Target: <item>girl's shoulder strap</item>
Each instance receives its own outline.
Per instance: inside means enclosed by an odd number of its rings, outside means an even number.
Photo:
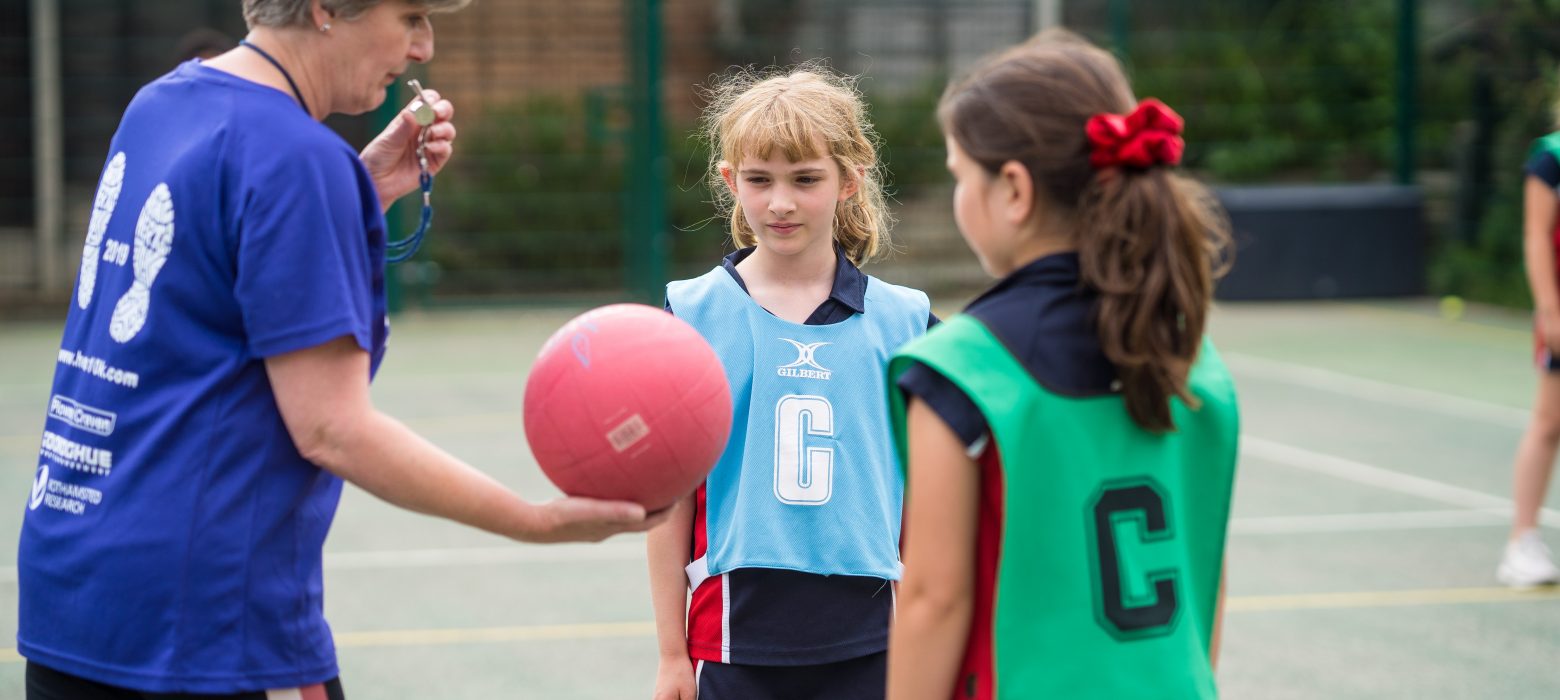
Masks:
[[[1560,132],[1554,132],[1534,140],[1529,156],[1541,153],[1547,153],[1555,157],[1560,161]]]
[[[888,301],[899,307],[908,309],[911,313],[919,315],[924,324],[926,314],[930,313],[930,301],[927,294],[917,289],[893,284],[884,281],[871,275],[867,275],[867,302],[872,303],[876,301]]]
[[[925,361],[943,353],[956,353],[960,347],[975,342],[980,343],[990,336],[989,331],[974,317],[961,313],[945,319],[936,327],[897,350],[895,354],[896,358],[907,358]]]
[[[1188,379],[1192,393],[1205,403],[1212,401],[1234,407],[1236,401],[1236,389],[1233,378],[1220,353],[1209,336],[1205,335]]]
[[[960,313],[951,317],[896,350],[890,360],[887,379],[892,387],[913,362],[920,362],[958,383],[968,374],[986,372],[998,366],[1007,367],[1010,357],[1003,346],[980,321],[969,315]]]
[[[666,284],[666,297],[674,313],[678,313],[680,306],[688,306],[690,302],[698,302],[721,289],[722,277],[730,277],[722,266],[716,266],[711,270],[698,277],[688,279],[672,281]]]

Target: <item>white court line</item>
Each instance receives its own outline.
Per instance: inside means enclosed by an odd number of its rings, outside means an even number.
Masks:
[[[1316,389],[1325,390],[1353,397],[1420,411],[1431,411],[1454,417],[1521,429],[1527,426],[1530,411],[1478,400],[1465,398],[1434,391],[1403,386],[1310,367],[1235,353],[1222,353],[1226,363],[1235,373]]]
[[[1502,603],[1546,603],[1560,599],[1560,589],[1549,587],[1532,590],[1517,590],[1501,587],[1332,592],[1328,593],[1229,596],[1224,610],[1231,614],[1296,611],[1350,610]],[[548,641],[572,641],[620,638],[654,638],[656,625],[650,620],[636,621],[465,628],[431,628],[333,632],[337,648],[408,647],[430,650],[438,646]],[[0,665],[25,662],[14,647],[0,647]]]
[[[1509,512],[1513,505],[1510,500],[1470,489],[1268,440],[1243,434],[1240,449],[1243,457],[1251,457],[1331,476],[1337,478],[1459,507],[1478,510],[1499,509]],[[1560,512],[1545,508],[1539,512],[1544,525],[1552,527],[1560,526]]]
[[[1241,436],[1241,455],[1458,507],[1462,510],[1420,511],[1392,513],[1240,518],[1232,519],[1231,534],[1246,535],[1422,529],[1490,526],[1492,519],[1509,517],[1512,501],[1486,493],[1248,435]],[[347,571],[428,568],[523,563],[633,561],[644,557],[644,541],[636,539],[599,544],[519,545],[499,547],[343,552],[326,552],[324,564],[327,571]],[[1560,527],[1560,512],[1543,508],[1540,519],[1546,527]],[[0,567],[0,584],[15,583],[17,575],[15,566]]]
[[[1510,509],[1417,511],[1233,518],[1230,524],[1230,535],[1253,536],[1322,533],[1358,533],[1362,532],[1507,526],[1510,518]]]
[[[1244,434],[1241,439],[1241,455],[1455,506],[1461,510],[1243,518],[1231,519],[1232,535],[1259,535],[1475,527],[1497,525],[1510,515],[1512,504],[1508,499]],[[324,563],[326,571],[351,571],[450,567],[524,563],[615,562],[640,560],[644,555],[644,542],[640,539],[598,544],[520,545],[496,547],[344,552],[326,552]],[[1545,508],[1540,512],[1544,526],[1560,527],[1560,512]],[[0,568],[0,584],[15,583],[17,574],[14,566]]]
[[[621,562],[643,560],[646,547],[641,540],[595,544],[548,545],[544,546],[518,544],[500,547],[326,552],[323,567],[328,571],[364,571],[546,563]],[[1449,510],[1380,513],[1232,518],[1230,534],[1241,536],[1322,533],[1344,533],[1392,530],[1501,526],[1509,516],[1509,509]],[[0,584],[16,582],[15,566],[0,567]]]

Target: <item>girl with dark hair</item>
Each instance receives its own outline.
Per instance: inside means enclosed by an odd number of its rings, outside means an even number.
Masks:
[[[889,368],[897,444],[907,463],[904,572],[890,648],[889,698],[1215,698],[1214,675],[1224,547],[1237,452],[1238,414],[1232,381],[1204,330],[1228,228],[1206,190],[1175,172],[1183,147],[1181,118],[1158,100],[1137,101],[1112,55],[1067,33],[1047,33],[992,58],[946,90],[938,110],[953,175],[955,221],[986,271],[1001,280],[964,311],[900,350]]]

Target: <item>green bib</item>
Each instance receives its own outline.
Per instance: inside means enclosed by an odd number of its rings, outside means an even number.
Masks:
[[[996,694],[1000,698],[1215,698],[1217,693],[1208,655],[1220,579],[1237,453],[1238,415],[1233,383],[1212,343],[1205,340],[1189,382],[1202,406],[1194,411],[1176,399],[1171,408],[1177,430],[1160,435],[1144,431],[1132,421],[1119,394],[1083,398],[1060,395],[1041,386],[986,327],[969,315],[958,315],[902,348],[889,364],[890,388],[913,360],[924,363],[959,386],[986,417],[1002,464],[1003,504],[993,626]],[[891,410],[901,462],[907,464],[904,397],[891,390]]]

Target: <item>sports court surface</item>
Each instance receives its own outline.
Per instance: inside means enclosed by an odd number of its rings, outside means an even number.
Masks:
[[[1226,698],[1560,698],[1560,591],[1512,592],[1495,586],[1493,572],[1506,531],[1510,463],[1533,390],[1526,318],[1510,312],[1473,308],[1459,322],[1442,319],[1431,301],[1220,305],[1212,329],[1238,382],[1243,412],[1242,452],[1229,551],[1229,601],[1220,682]],[[395,509],[348,488],[327,547],[327,602],[348,695],[357,698],[648,698],[657,664],[640,537],[621,537],[600,545],[542,547],[517,544]],[[535,499],[553,494],[524,448],[521,412],[523,376],[542,340],[582,307],[444,312],[400,317],[374,393],[380,406],[441,445]],[[57,323],[0,324],[0,503],[0,563],[0,698],[21,698],[24,665],[13,649],[16,620],[15,542],[30,485],[59,335]],[[1560,547],[1560,498],[1552,496],[1544,516],[1548,541]],[[944,316],[959,306],[950,298],[937,309]]]

